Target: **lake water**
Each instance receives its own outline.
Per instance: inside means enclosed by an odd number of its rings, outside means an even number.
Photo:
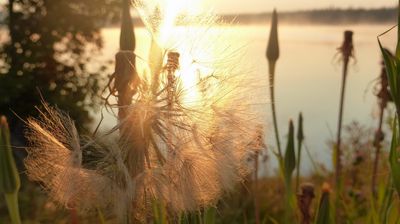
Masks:
[[[372,86],[368,89],[369,84],[379,76],[381,58],[376,36],[388,29],[392,25],[360,25],[338,26],[302,25],[298,26],[282,25],[279,30],[281,56],[278,61],[276,75],[276,102],[278,122],[282,145],[286,146],[287,123],[290,118],[297,120],[298,113],[302,110],[305,122],[304,129],[307,145],[313,156],[324,163],[327,167],[331,167],[331,150],[326,143],[328,139],[332,139],[336,132],[341,78],[341,65],[334,57],[343,40],[343,31],[349,29],[354,31],[354,45],[357,62],[350,66],[349,75],[347,80],[345,105],[344,110],[344,124],[354,120],[370,127],[375,127],[377,123],[377,112],[376,99],[372,93]],[[243,45],[247,50],[247,56],[243,58],[242,63],[246,65],[250,65],[255,75],[262,77],[266,80],[268,68],[265,53],[269,32],[269,26],[241,26],[221,27],[227,31],[225,39],[229,40],[234,33],[237,45]],[[107,28],[102,31],[105,38],[104,57],[112,60],[118,49],[119,37],[119,28]],[[275,143],[270,108],[270,104],[264,101],[257,110],[261,111],[266,127],[266,141],[268,145],[273,147]],[[137,28],[136,32],[137,44],[137,54],[145,57],[149,47],[150,41],[148,32],[143,28]],[[384,43],[394,47],[394,31],[384,37]],[[303,170],[307,171],[312,167],[305,157]],[[106,124],[112,124],[116,121],[110,116],[106,116]],[[268,94],[268,86],[264,85],[259,94]],[[276,166],[276,162],[271,162],[272,166]]]

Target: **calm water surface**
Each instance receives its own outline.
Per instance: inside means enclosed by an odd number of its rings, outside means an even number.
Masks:
[[[347,81],[344,114],[344,125],[354,120],[371,127],[375,127],[377,123],[377,113],[376,100],[372,93],[372,87],[370,83],[380,74],[380,54],[376,37],[390,27],[390,25],[319,26],[313,25],[290,26],[283,24],[279,31],[281,55],[277,64],[276,85],[276,102],[278,122],[283,147],[286,143],[287,122],[291,118],[297,119],[298,112],[303,111],[306,142],[313,156],[324,163],[327,167],[331,167],[331,151],[326,142],[335,136],[339,101],[339,95],[341,80],[341,67],[338,59],[334,57],[343,39],[343,31],[349,29],[354,31],[354,39],[356,63],[350,67],[349,74]],[[275,143],[269,103],[264,100],[269,93],[267,83],[267,74],[268,68],[265,53],[269,32],[269,26],[235,26],[219,28],[227,30],[226,39],[230,40],[234,36],[236,45],[246,46],[247,53],[242,62],[246,67],[250,65],[253,75],[266,82],[258,92],[261,103],[255,110],[260,111],[266,126],[266,141],[268,145],[274,147]],[[118,49],[119,33],[119,28],[109,28],[103,30],[105,40],[104,57],[112,60]],[[137,40],[137,54],[147,58],[150,41],[148,32],[140,27],[136,30]],[[384,44],[394,46],[394,31],[384,37]],[[307,159],[303,163],[303,170],[308,171],[312,167]],[[105,124],[111,125],[116,121],[110,116],[106,116]],[[272,166],[276,168],[276,163],[272,161]],[[273,172],[269,168],[267,172]]]

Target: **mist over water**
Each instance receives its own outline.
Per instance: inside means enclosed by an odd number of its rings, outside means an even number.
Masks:
[[[279,29],[280,46],[281,54],[277,64],[276,79],[275,83],[277,115],[282,144],[285,148],[288,122],[291,118],[297,123],[298,112],[303,112],[304,122],[305,141],[313,157],[322,162],[328,168],[332,168],[331,150],[327,144],[327,140],[332,139],[336,135],[340,85],[342,76],[342,69],[339,59],[335,55],[343,40],[343,31],[348,30],[354,30],[354,43],[356,62],[350,66],[346,87],[346,94],[344,110],[344,125],[354,120],[373,129],[377,124],[377,113],[376,98],[373,94],[371,82],[379,76],[381,68],[381,58],[376,36],[388,29],[391,25],[338,25],[334,26],[318,25],[281,25]],[[255,111],[264,117],[265,137],[269,150],[275,146],[270,104],[264,100],[269,98],[268,81],[268,67],[265,54],[269,31],[269,25],[244,26],[218,27],[226,30],[226,41],[232,40],[232,34],[236,34],[231,45],[244,46],[247,52],[243,57],[243,66],[250,69],[249,71],[253,78],[260,81],[259,87],[256,91],[259,96],[259,103],[254,105]],[[115,54],[118,50],[119,28],[107,28],[102,31],[104,38],[104,57],[112,61]],[[143,28],[136,29],[137,47],[136,53],[141,57],[147,58],[150,41],[148,32]],[[274,174],[277,164],[273,155],[269,153],[270,159],[260,172]],[[384,37],[384,45],[394,48],[395,36],[392,32]],[[116,123],[116,119],[105,113],[104,126],[108,128]],[[304,151],[302,167],[303,171],[308,172],[312,167]],[[101,114],[97,114],[98,119]]]

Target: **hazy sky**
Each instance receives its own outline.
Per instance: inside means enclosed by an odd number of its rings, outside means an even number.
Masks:
[[[215,12],[224,13],[254,12],[263,12],[272,10],[275,6],[278,10],[283,11],[302,9],[324,8],[331,7],[338,7],[342,8],[353,7],[358,7],[369,8],[394,6],[398,4],[398,0],[205,0],[206,9],[213,8]]]

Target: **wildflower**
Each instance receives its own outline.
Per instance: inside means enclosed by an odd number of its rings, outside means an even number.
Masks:
[[[66,206],[74,206],[86,209],[95,209],[100,205],[105,208],[111,207],[119,219],[129,220],[128,216],[142,221],[150,204],[155,201],[161,201],[171,212],[192,211],[216,202],[221,194],[229,190],[249,172],[248,158],[253,156],[258,149],[249,146],[257,133],[258,121],[250,111],[246,89],[253,86],[247,85],[247,73],[241,73],[237,67],[240,56],[225,58],[224,55],[231,53],[222,40],[213,42],[218,35],[207,33],[212,19],[202,19],[194,25],[191,19],[182,19],[183,31],[176,27],[166,15],[171,16],[161,8],[146,2],[136,1],[135,4],[157,44],[162,56],[157,64],[163,65],[157,70],[150,63],[144,72],[138,71],[131,103],[124,104],[124,115],[110,133],[122,128],[119,141],[103,136],[91,138],[78,136],[74,123],[67,115],[45,104],[40,119],[28,119],[28,134],[31,144],[26,162],[29,176],[34,180],[40,181],[54,199]],[[166,34],[165,27],[172,29]]]

